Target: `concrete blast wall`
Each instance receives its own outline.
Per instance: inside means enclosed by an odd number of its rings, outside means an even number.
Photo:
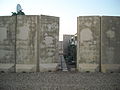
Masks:
[[[111,16],[103,16],[101,19],[101,26],[102,24],[101,29],[101,62],[102,72],[120,72],[120,17],[114,16],[115,17]]]
[[[98,71],[107,72],[119,72],[120,70],[120,30],[120,17],[112,16],[101,16],[103,17],[97,16],[81,16],[79,17],[78,18],[78,22],[77,20],[78,26],[78,32],[77,37],[78,35],[77,54],[77,67],[79,71],[89,71],[94,72]]]
[[[37,28],[38,24],[37,20],[38,16],[28,16],[24,15],[26,16],[22,15],[24,16],[17,16],[17,23],[16,28],[17,26],[16,33],[16,70],[17,72],[26,71],[35,71],[36,64],[37,58],[37,50],[36,52],[37,48]]]
[[[54,71],[57,65],[59,57],[59,47],[58,49],[59,41],[59,19],[58,17],[54,17],[46,16],[42,15],[39,19],[40,23],[39,21],[39,26],[42,28],[37,27],[40,29],[39,32],[39,40],[38,38],[39,42],[38,40],[39,44],[39,61],[40,67],[39,67],[41,71],[51,70]]]
[[[77,23],[78,23],[77,30],[77,41],[78,39],[77,44],[77,66],[78,70],[82,72],[87,71],[93,71],[91,72],[99,71],[99,67],[100,55],[100,17],[96,16],[92,17],[93,16],[80,16],[79,18],[78,16]]]
[[[15,71],[15,20],[16,22],[15,18],[16,19],[15,17],[3,16],[4,17],[0,17],[0,71],[3,70],[1,71],[5,71],[9,72],[8,71],[12,72]]]
[[[20,72],[26,71],[28,72],[41,71],[45,71],[52,70],[50,71],[56,70],[58,54],[58,49],[59,31],[59,18],[57,17],[48,16],[42,15],[41,16],[35,15],[28,15],[22,16],[18,15],[16,18],[16,16],[0,17],[0,48],[1,46],[0,53],[0,64],[2,70],[3,66],[8,66],[3,68],[7,68],[5,69],[9,71],[9,69],[13,66],[15,71]],[[50,67],[51,66],[53,67]]]

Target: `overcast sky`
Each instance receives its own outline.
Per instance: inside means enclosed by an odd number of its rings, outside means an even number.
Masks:
[[[60,40],[62,40],[63,34],[75,34],[77,31],[77,18],[78,16],[100,15],[118,16],[120,16],[120,0],[0,0],[0,16],[6,16],[11,15],[11,12],[15,12],[16,10],[16,6],[17,4],[21,4],[23,11],[27,15],[41,15],[41,14],[45,15],[56,16],[60,17]]]

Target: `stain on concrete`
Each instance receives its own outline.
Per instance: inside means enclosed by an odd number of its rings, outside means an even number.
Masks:
[[[80,39],[81,43],[87,42],[88,41],[92,41],[93,40],[93,36],[91,30],[88,28],[84,28],[86,29],[82,29],[80,35]]]

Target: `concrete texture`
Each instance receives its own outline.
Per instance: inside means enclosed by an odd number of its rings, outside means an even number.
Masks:
[[[58,43],[59,37],[59,17],[40,15],[41,16],[35,15],[18,15],[16,16],[0,17],[0,64],[6,64],[4,68],[7,68],[8,65],[8,69],[10,68],[17,72],[28,72],[43,71],[47,71],[52,70],[50,71],[56,70],[56,68],[59,56],[58,47],[59,41]],[[4,67],[0,67],[1,68],[3,68]],[[4,70],[2,69],[0,69],[0,70]],[[12,66],[10,65],[13,64]],[[48,67],[47,65],[48,63]]]
[[[101,62],[102,72],[120,72],[120,17],[116,16],[102,16],[101,21]]]
[[[59,49],[58,47],[59,43],[58,39],[59,41],[59,18],[57,17],[55,17],[42,15],[39,17],[39,22],[40,20],[39,24],[40,28],[38,26],[39,36],[39,40],[38,38],[39,42],[38,40],[39,44],[39,53],[38,51],[39,55],[39,62],[37,63],[43,64],[43,66],[47,64],[49,65],[54,64],[53,67],[54,65],[54,69],[52,68],[47,68],[48,70],[46,71],[51,71],[52,69],[52,71],[56,70],[57,65],[59,57]],[[40,71],[44,69],[40,66],[39,69],[40,67]]]
[[[100,17],[98,16],[79,16],[77,19],[77,41],[78,39],[77,44],[77,67],[78,71],[84,72],[87,71],[95,72],[99,71],[99,67],[100,55]]]
[[[14,66],[15,58],[15,51],[14,53],[15,45],[15,18],[17,17],[13,16],[14,17],[8,16],[1,16],[0,19],[0,71],[8,71],[13,72],[15,68]]]
[[[77,66],[78,70],[83,72],[85,71],[89,71],[94,72],[100,70],[98,71],[105,72],[120,72],[120,37],[120,17],[116,16],[82,16],[78,17],[78,22],[77,20],[78,26],[78,31],[77,35],[78,39],[77,48]]]
[[[17,18],[17,24],[16,39],[16,54],[17,52],[16,61],[17,63],[16,68],[17,72],[24,70],[25,70],[26,72],[25,67],[29,67],[28,69],[26,68],[28,71],[34,70],[32,69],[36,67],[35,66],[37,58],[37,23],[38,25],[37,21],[37,17],[39,16],[34,16],[18,15]]]

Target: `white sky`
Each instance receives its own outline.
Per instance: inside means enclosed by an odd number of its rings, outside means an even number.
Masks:
[[[77,18],[78,16],[91,15],[101,15],[118,16],[116,15],[120,16],[120,0],[0,0],[0,16],[12,15],[11,14],[11,12],[15,12],[16,10],[16,6],[17,4],[21,4],[23,11],[27,15],[42,15],[40,14],[54,16],[60,17],[60,40],[64,39],[63,38],[63,34],[75,34],[77,31]]]

